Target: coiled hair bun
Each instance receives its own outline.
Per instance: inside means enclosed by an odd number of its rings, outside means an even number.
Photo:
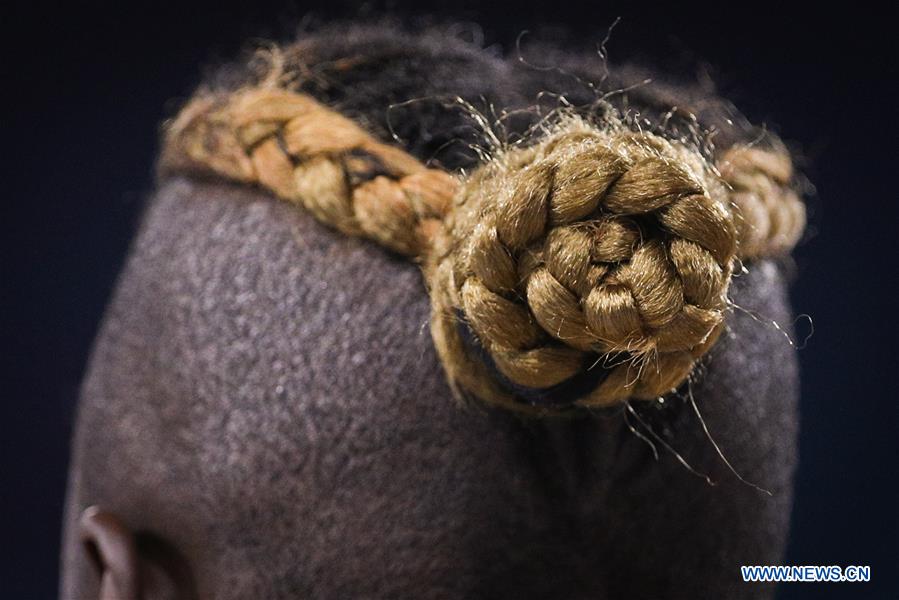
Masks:
[[[731,147],[715,163],[689,144],[652,133],[635,131],[609,118],[599,124],[571,115],[559,119],[527,144],[499,150],[466,177],[429,168],[400,149],[377,140],[352,121],[303,94],[267,83],[226,93],[199,93],[168,127],[161,162],[162,172],[205,172],[260,186],[312,212],[319,220],[347,234],[366,237],[421,263],[432,302],[432,336],[451,385],[461,395],[524,412],[549,412],[573,406],[596,407],[661,396],[680,385],[720,335],[728,306],[727,293],[736,260],[788,252],[804,228],[804,207],[791,185],[792,165],[782,147]]]

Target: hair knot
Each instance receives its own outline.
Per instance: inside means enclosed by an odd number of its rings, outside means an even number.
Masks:
[[[435,311],[444,310],[447,302],[459,312],[499,372],[514,385],[542,389],[558,385],[586,370],[607,368],[608,374],[578,403],[601,406],[630,397],[649,398],[665,393],[682,381],[713,338],[723,320],[736,243],[736,230],[725,191],[698,152],[651,134],[617,130],[604,131],[572,119],[535,146],[506,152],[476,171],[461,188],[448,227],[451,251],[442,259],[449,266],[434,269]],[[443,356],[445,362],[465,362],[451,351]]]

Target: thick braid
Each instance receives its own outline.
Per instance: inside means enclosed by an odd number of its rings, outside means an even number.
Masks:
[[[791,184],[793,177],[793,166],[789,155],[784,148],[777,146],[769,150],[746,146],[735,146],[725,152],[718,164],[722,179],[732,188],[731,198],[739,217],[737,221],[740,243],[739,255],[746,259],[787,254],[799,240],[804,230],[806,220],[805,205]]]
[[[261,185],[283,199],[300,204],[323,222],[347,234],[368,237],[399,253],[412,257],[421,256],[448,211],[458,183],[454,177],[443,171],[427,168],[405,152],[379,142],[350,120],[307,96],[272,87],[246,89],[225,97],[201,96],[190,102],[168,129],[161,164],[163,170],[210,170],[229,179]]]
[[[463,180],[424,165],[403,151],[375,140],[355,123],[304,95],[273,87],[244,89],[224,96],[203,95],[192,101],[168,128],[161,164],[163,172],[202,171],[262,186],[282,198],[302,205],[321,221],[345,233],[367,237],[421,262],[432,300],[432,335],[452,387],[487,402],[529,412],[545,412],[560,405],[605,406],[633,398],[655,398],[680,385],[720,333],[728,306],[727,293],[735,257],[750,258],[788,251],[801,233],[805,215],[800,200],[790,187],[791,167],[787,153],[747,147],[732,147],[714,167],[693,147],[650,133],[637,133],[619,125],[596,126],[576,117],[566,118],[529,146],[501,151]]]

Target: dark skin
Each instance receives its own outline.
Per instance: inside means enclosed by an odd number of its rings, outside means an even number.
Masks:
[[[97,342],[82,393],[69,493],[62,587],[63,598],[523,597],[618,598],[770,597],[770,586],[739,583],[740,564],[777,564],[786,541],[795,461],[797,374],[794,350],[777,330],[738,311],[729,314],[727,331],[690,385],[664,401],[564,419],[528,420],[500,411],[460,406],[451,395],[427,331],[429,305],[418,268],[369,243],[336,234],[300,211],[261,192],[221,183],[178,178],[164,182],[152,200]],[[773,262],[757,262],[733,284],[733,301],[782,324],[792,321],[781,268]],[[509,104],[527,96],[532,77],[475,54],[472,69],[496,68],[501,75],[482,82],[484,95],[505,95]],[[740,481],[724,464],[693,411],[688,391],[724,454],[742,476],[771,492],[770,496]],[[691,473],[656,439],[658,456],[630,427],[651,438],[650,429],[716,486]],[[413,151],[423,158],[439,140],[412,129]],[[409,68],[404,86],[420,83],[420,97],[434,91]],[[432,132],[454,128],[424,115],[418,122]],[[381,112],[373,108],[367,122],[377,131]],[[400,92],[373,85],[389,101]]]

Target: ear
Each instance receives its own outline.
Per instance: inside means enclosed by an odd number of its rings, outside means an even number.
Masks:
[[[113,513],[93,505],[82,513],[80,521],[80,534],[86,552],[96,568],[100,577],[98,600],[192,600],[197,598],[192,576],[185,560],[172,546],[160,538],[151,534],[143,533],[136,535]]]

